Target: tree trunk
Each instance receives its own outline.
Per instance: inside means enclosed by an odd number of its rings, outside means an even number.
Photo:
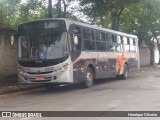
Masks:
[[[150,51],[150,56],[151,54],[150,59],[150,64],[151,66],[155,66],[154,55],[154,43],[151,43],[149,47]]]
[[[118,31],[119,29],[120,17],[124,9],[124,6],[122,6],[121,9],[120,8],[117,12],[117,16],[116,27]]]
[[[61,18],[62,16],[62,11],[61,0],[58,0],[57,5],[56,3],[57,14],[58,12],[58,17]]]
[[[67,6],[65,0],[63,0],[64,9],[63,14],[63,16],[61,17],[66,18],[67,10]]]
[[[52,0],[49,0],[48,3],[48,18],[52,18]]]
[[[110,29],[115,30],[117,30],[117,26],[116,28],[117,24],[116,26],[117,20],[116,22],[116,17],[113,13],[111,17],[112,23],[112,28]]]

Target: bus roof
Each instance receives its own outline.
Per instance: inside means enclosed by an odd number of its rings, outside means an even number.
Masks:
[[[18,25],[22,25],[27,23],[39,21],[54,20],[64,20],[66,23],[67,29],[69,29],[69,27],[72,23],[73,24],[85,27],[94,29],[103,31],[115,34],[128,37],[137,38],[137,36],[135,35],[130,34],[117,31],[105,28],[100,27],[93,25],[92,25],[85,23],[72,20],[64,18],[49,18],[45,19],[41,19],[25,22]]]

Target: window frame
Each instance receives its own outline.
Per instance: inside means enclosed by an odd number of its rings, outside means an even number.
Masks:
[[[86,27],[82,27],[82,33],[83,45],[83,49],[81,50],[88,51],[96,51],[96,44],[94,32],[94,29]],[[86,39],[85,36],[84,32],[85,30],[89,30],[93,32],[92,34],[92,36],[93,34],[92,39]],[[94,49],[86,49],[86,45],[85,42],[87,41],[94,42]]]

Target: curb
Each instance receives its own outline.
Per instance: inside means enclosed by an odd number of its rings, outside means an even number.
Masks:
[[[31,84],[33,85],[19,85],[11,86],[1,87],[0,90],[0,95],[2,95],[16,92],[30,90],[30,89],[34,89],[42,87],[43,86],[38,84],[37,86],[37,84],[35,85]]]

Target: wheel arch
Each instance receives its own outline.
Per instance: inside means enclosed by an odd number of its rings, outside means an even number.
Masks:
[[[92,70],[94,79],[96,78],[96,73],[94,65],[90,64],[87,66]]]
[[[128,73],[129,71],[129,66],[128,62],[125,62],[124,65],[126,64],[128,69]]]

